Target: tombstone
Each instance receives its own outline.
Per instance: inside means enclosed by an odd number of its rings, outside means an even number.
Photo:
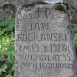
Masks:
[[[27,7],[29,8],[22,7],[19,9],[18,9],[16,17],[16,29],[15,33],[16,37],[15,59],[15,77],[77,77],[76,72],[77,74],[76,67],[76,57],[75,52],[73,47],[72,36],[70,21],[68,13],[62,12],[64,11],[55,10],[55,5],[44,4],[42,5],[38,5],[31,7]]]

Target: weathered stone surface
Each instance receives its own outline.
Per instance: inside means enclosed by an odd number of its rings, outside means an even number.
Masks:
[[[59,3],[63,3],[63,0],[43,0],[43,1],[48,3],[51,4]]]
[[[0,20],[6,19],[10,17],[9,16],[3,9],[0,9]]]
[[[66,3],[71,7],[77,8],[77,0],[0,0],[0,6],[2,6],[6,4],[12,4],[16,5],[16,6],[25,4],[35,1],[42,1],[46,2],[50,4],[52,4],[60,2],[62,3],[62,2]]]
[[[73,3],[73,7],[76,8],[77,8],[77,0],[74,0]]]
[[[0,0],[0,6],[2,6],[6,4],[12,4],[16,5],[16,6],[25,4],[35,1],[44,1],[42,0]]]
[[[38,1],[44,1],[48,3],[54,3],[63,2],[63,0],[11,0],[13,1],[9,0],[0,0],[0,4],[2,5],[10,3],[8,4],[16,4],[14,5],[18,4],[22,4],[29,3],[35,1],[33,2]]]
[[[77,8],[77,0],[63,0],[65,4],[66,2],[69,6],[70,7]]]
[[[16,44],[15,65],[15,77],[76,77],[76,66],[75,68],[76,62],[76,56],[73,48],[72,37],[71,31],[70,28],[70,22],[68,14],[61,11],[56,10],[55,11],[54,6],[50,5],[38,5],[36,6],[27,8],[23,8],[19,9],[17,14],[16,21]]]
[[[64,0],[64,3],[66,3],[71,7],[73,7],[73,1],[75,0]]]

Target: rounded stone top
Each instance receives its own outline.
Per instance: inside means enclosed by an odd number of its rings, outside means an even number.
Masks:
[[[20,5],[32,2],[38,2],[36,1],[40,2],[38,1],[45,2],[51,4],[53,4],[61,2],[62,4],[63,0],[0,0],[0,6],[3,6],[5,4],[9,4]]]

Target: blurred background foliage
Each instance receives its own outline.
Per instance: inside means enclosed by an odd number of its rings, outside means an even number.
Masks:
[[[72,28],[73,36],[74,37],[73,40],[76,53],[77,53],[77,24],[72,24]]]
[[[0,77],[14,77],[14,57],[15,53],[14,42],[15,38],[14,33],[15,22],[11,19],[6,19],[4,20],[0,20]]]

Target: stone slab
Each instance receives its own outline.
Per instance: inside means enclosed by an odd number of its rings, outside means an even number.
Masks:
[[[69,13],[62,12],[64,11],[55,10],[55,6],[49,5],[37,5],[37,6],[26,8],[21,8],[17,11],[16,20],[16,29],[15,33],[16,37],[15,60],[15,77],[76,77],[76,57],[75,52],[73,46],[72,37],[70,21],[68,14]]]

